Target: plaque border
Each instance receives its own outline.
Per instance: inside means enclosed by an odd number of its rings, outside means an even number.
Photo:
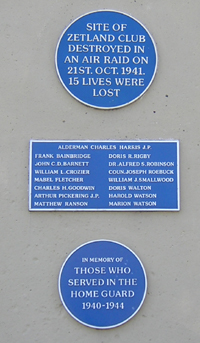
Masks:
[[[29,211],[40,212],[97,212],[175,212],[180,211],[180,153],[180,147],[179,140],[77,140],[74,139],[70,140],[30,140],[29,164]],[[62,209],[58,208],[44,208],[40,209],[31,207],[32,183],[32,144],[36,142],[37,143],[43,143],[41,142],[50,143],[96,143],[136,143],[140,144],[141,143],[147,144],[148,143],[176,143],[177,147],[177,208],[170,208],[166,209],[154,208],[144,209],[136,208],[130,209],[102,208],[96,208],[98,209],[90,208],[83,208],[79,209],[73,208]]]
[[[82,244],[73,250],[67,257],[63,263],[60,270],[58,280],[58,290],[61,302],[65,309],[70,315],[72,317],[77,321],[82,324],[86,326],[91,328],[103,330],[104,329],[110,329],[115,328],[124,324],[134,317],[138,312],[142,306],[144,302],[147,292],[147,288],[148,282],[146,272],[143,264],[137,254],[131,249],[124,244],[121,243],[117,241],[106,239],[99,239],[90,241],[87,242]],[[70,310],[66,306],[61,293],[60,286],[60,281],[62,272],[65,265],[68,259],[78,250],[84,246],[95,242],[109,242],[117,244],[127,249],[128,250],[136,257],[140,264],[144,274],[145,284],[144,294],[140,304],[134,313],[125,320],[115,325],[103,327],[101,327],[90,325],[82,321],[72,314]]]
[[[158,63],[158,54],[156,45],[154,40],[148,29],[138,20],[134,17],[124,12],[110,9],[97,9],[99,10],[87,12],[74,19],[70,24],[66,26],[59,37],[59,38],[58,42],[56,46],[55,57],[55,62],[56,72],[59,79],[61,83],[67,92],[74,98],[79,102],[89,107],[98,109],[107,110],[111,110],[121,108],[131,104],[132,103],[136,101],[144,95],[151,85],[155,77],[157,71]],[[124,15],[134,20],[144,28],[150,37],[152,41],[155,51],[155,67],[153,75],[148,85],[145,89],[139,96],[132,100],[122,105],[109,107],[105,107],[92,105],[80,99],[71,92],[67,87],[64,82],[63,82],[58,69],[57,62],[57,54],[60,42],[63,36],[70,26],[78,20],[85,16],[91,14],[96,13],[98,12],[110,12],[119,13]]]

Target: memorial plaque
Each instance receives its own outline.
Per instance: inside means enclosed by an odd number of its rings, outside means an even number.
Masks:
[[[144,302],[147,286],[146,274],[143,265],[135,253],[125,246],[116,242],[104,240],[95,241],[89,242],[79,247],[68,256],[60,271],[58,284],[61,301],[65,308],[74,319],[87,326],[98,329],[107,329],[116,327],[125,323],[133,317],[139,310]]]
[[[147,29],[136,19],[126,14],[109,10],[87,13],[74,21],[65,29],[60,38],[57,46],[55,60],[57,73],[62,84],[69,93],[75,98],[86,105],[101,109],[112,109],[121,107],[129,104],[141,97],[150,86],[154,78],[157,67],[157,54],[154,41]]]
[[[179,211],[179,141],[38,141],[31,140],[30,146],[29,210],[34,211]]]

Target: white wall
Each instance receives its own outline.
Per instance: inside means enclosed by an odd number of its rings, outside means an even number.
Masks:
[[[199,173],[200,162],[199,109],[200,102],[199,89],[199,22],[200,2],[191,0],[173,1],[141,0],[125,1],[109,0],[90,1],[76,0],[70,2],[46,0],[24,1],[8,0],[1,3],[1,124],[0,128],[1,164],[0,170],[1,210],[1,283],[0,287],[1,303],[1,341],[6,343],[59,342],[114,342],[133,341],[139,343],[153,342],[172,343],[198,342],[200,338],[199,260],[200,256],[199,203],[200,188]],[[61,212],[28,212],[28,156],[30,139],[135,140],[179,139],[181,150],[181,212]],[[58,39],[64,28],[74,19],[87,12],[105,8],[122,11],[131,15],[143,23],[151,33],[157,45],[159,62],[157,74],[153,83],[144,96],[136,102],[121,109],[109,111],[99,110],[87,107],[70,96],[62,86],[56,74],[54,63],[54,54]],[[145,302],[137,315],[126,324],[111,330],[95,330],[79,324],[66,312],[60,301],[57,289],[57,280],[60,268],[67,255],[82,243],[100,238],[116,240],[128,246],[140,257],[146,269],[148,280],[148,292]]]

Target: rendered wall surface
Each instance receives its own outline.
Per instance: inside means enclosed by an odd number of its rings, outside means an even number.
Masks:
[[[1,272],[0,296],[1,300],[1,318],[0,341],[7,343],[47,342],[114,343],[129,341],[140,343],[152,342],[173,343],[200,342],[200,302],[199,293],[200,275],[199,271],[200,259],[199,201],[200,193],[199,171],[200,167],[199,70],[199,35],[200,25],[199,20],[200,2],[191,0],[175,1],[139,0],[127,1],[79,1],[17,1],[10,0],[1,2],[1,106],[0,145],[1,157],[0,176],[1,238],[0,242]],[[29,139],[53,140],[180,140],[180,172],[181,208],[179,212],[28,212]],[[57,42],[63,30],[73,20],[85,13],[101,9],[111,9],[129,14],[144,24],[154,38],[158,52],[158,70],[154,81],[142,98],[123,108],[112,110],[99,110],[85,106],[70,96],[60,83],[55,70],[54,58]],[[108,330],[97,330],[83,326],[68,314],[61,303],[58,292],[57,283],[60,268],[69,253],[85,242],[99,239],[115,240],[127,246],[137,254],[144,264],[148,280],[147,296],[142,307],[135,317],[122,326]]]

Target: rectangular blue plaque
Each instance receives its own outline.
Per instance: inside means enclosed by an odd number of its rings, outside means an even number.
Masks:
[[[29,192],[29,211],[36,211],[176,211],[180,211],[179,196],[179,141],[48,141],[30,140],[30,169]]]

